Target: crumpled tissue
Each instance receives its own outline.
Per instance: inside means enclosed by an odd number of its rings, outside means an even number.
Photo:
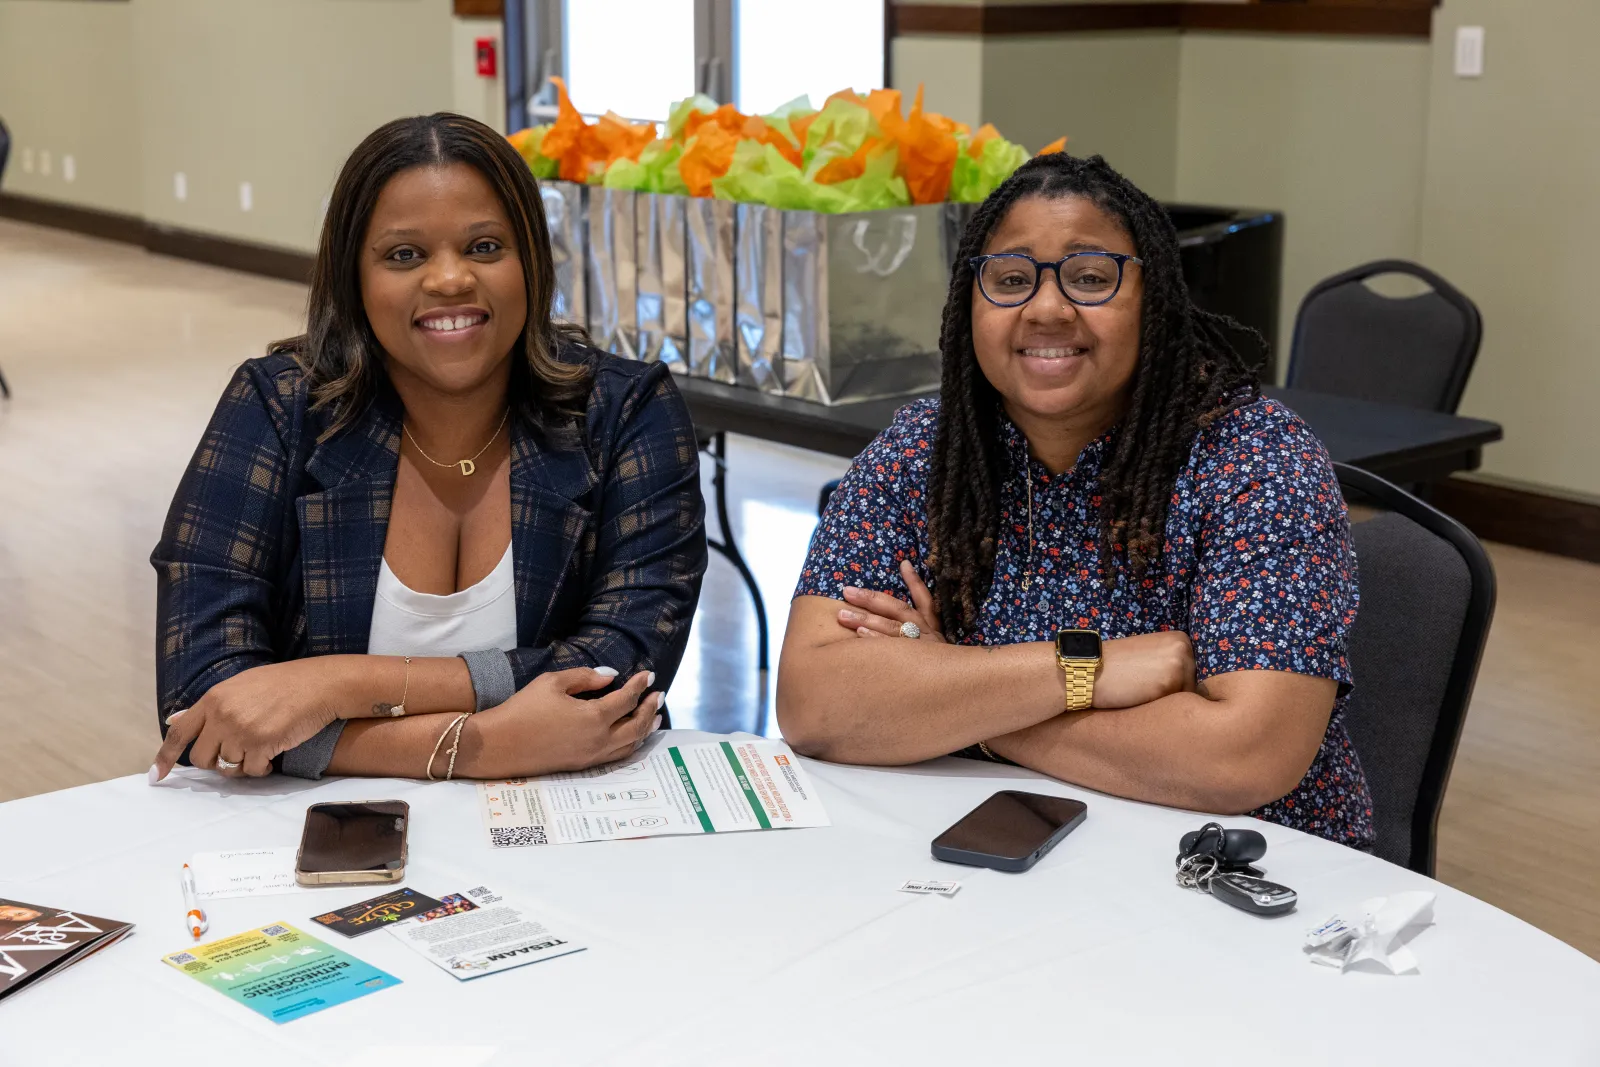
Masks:
[[[1360,969],[1385,971],[1395,975],[1419,973],[1418,960],[1407,944],[1421,928],[1432,924],[1436,894],[1424,891],[1410,891],[1364,901],[1354,922],[1337,914],[1307,933],[1304,949],[1312,963],[1339,968],[1342,973],[1363,964],[1370,964]]]

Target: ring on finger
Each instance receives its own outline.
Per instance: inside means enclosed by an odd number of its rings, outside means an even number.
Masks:
[[[215,761],[215,765],[218,770],[229,771],[236,770],[242,765],[242,761],[238,762],[229,761],[219,754]]]
[[[904,637],[912,639],[917,639],[922,636],[922,632],[919,626],[915,622],[909,621],[905,621],[900,625],[899,630],[900,634]]]

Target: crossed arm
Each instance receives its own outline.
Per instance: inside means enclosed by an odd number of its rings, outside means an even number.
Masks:
[[[1188,636],[1174,631],[1106,641],[1092,711],[1063,713],[1064,679],[1048,642],[999,646],[959,646],[943,642],[932,598],[909,564],[901,567],[913,604],[879,592],[846,589],[844,601],[805,595],[793,601],[780,667],[777,710],[785,738],[801,753],[842,763],[905,764],[947,754],[983,740],[993,752],[1052,777],[1133,799],[1209,812],[1241,814],[1282,797],[1298,785],[1314,758],[1328,725],[1338,687],[1332,680],[1278,671],[1248,670],[1215,675],[1197,687]],[[896,636],[901,622],[915,621],[926,636],[915,641]]]

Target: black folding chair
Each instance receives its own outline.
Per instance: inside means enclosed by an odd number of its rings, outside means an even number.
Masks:
[[[4,122],[0,119],[0,181],[3,181],[10,148],[10,134]],[[11,394],[8,383],[4,376],[3,371],[0,371],[0,398],[9,399]]]
[[[1351,525],[1359,571],[1360,607],[1350,635],[1349,657],[1355,685],[1346,709],[1346,724],[1373,794],[1378,856],[1431,877],[1435,873],[1437,821],[1493,615],[1497,587],[1491,562],[1481,543],[1462,525],[1406,491],[1364,470],[1335,463],[1347,501],[1381,508],[1377,516]]]
[[[1482,334],[1481,317],[1475,304],[1446,280],[1414,262],[1385,259],[1338,274],[1318,283],[1306,296],[1297,312],[1286,386],[1446,413],[1455,413],[1478,352]],[[1432,291],[1395,299],[1375,292],[1364,282],[1386,274],[1406,275],[1426,283]]]

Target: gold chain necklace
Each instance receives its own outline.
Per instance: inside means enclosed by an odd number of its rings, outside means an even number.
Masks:
[[[463,477],[470,476],[475,472],[475,460],[483,455],[495,441],[504,427],[509,416],[509,407],[508,407],[494,433],[486,444],[472,457],[448,463],[437,461],[425,452],[406,426],[402,422],[402,430],[418,453],[429,462],[438,467],[459,467]]]
[[[1025,482],[1027,489],[1028,542],[1023,587],[1025,593],[1029,590],[1031,582],[1034,540],[1033,501],[1030,467],[1025,469]]]

